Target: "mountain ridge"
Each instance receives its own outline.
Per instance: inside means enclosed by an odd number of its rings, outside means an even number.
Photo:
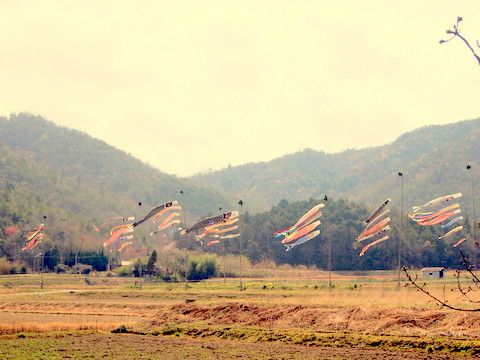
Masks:
[[[472,119],[446,125],[429,125],[403,134],[390,144],[358,150],[349,149],[339,153],[329,154],[322,151],[307,149],[266,162],[245,164],[217,171],[190,176],[192,180],[210,184],[224,191],[236,192],[248,201],[258,201],[262,210],[266,210],[283,198],[290,201],[303,200],[328,194],[358,202],[377,203],[392,192],[388,188],[395,189],[394,192],[400,192],[400,181],[397,173],[403,174],[407,203],[413,203],[419,195],[427,197],[455,188],[453,184],[449,187],[441,184],[441,178],[452,178],[445,168],[452,168],[460,175],[467,164],[473,165],[473,170],[480,161],[480,157],[475,150],[480,144],[480,119]],[[459,180],[459,187],[469,189],[468,176]],[[421,181],[427,181],[432,191],[430,193],[422,189]]]

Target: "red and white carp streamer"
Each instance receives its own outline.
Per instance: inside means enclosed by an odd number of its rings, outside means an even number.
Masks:
[[[382,234],[391,229],[389,225],[386,225],[378,231],[372,234],[365,236],[364,236],[359,239],[357,239],[357,242],[361,242],[363,241],[371,238]]]
[[[113,232],[113,233],[109,239],[103,243],[103,247],[105,247],[111,244],[117,239],[121,236],[125,234],[132,233],[134,230],[132,224],[128,224],[131,226],[119,228],[118,230]]]
[[[453,229],[448,232],[442,236],[438,237],[438,239],[442,239],[452,235],[453,234],[458,232],[462,230],[464,227],[460,225]]]
[[[363,248],[360,253],[359,256],[363,256],[368,249],[373,246],[388,239],[389,237],[390,236],[386,235],[385,236],[381,238],[370,243]]]
[[[451,205],[439,210],[434,212],[416,213],[412,215],[408,215],[409,218],[418,223],[423,221],[437,217],[445,212],[459,208],[460,205],[457,203]]]
[[[206,228],[206,230],[201,234],[195,237],[195,240],[198,241],[207,235],[212,233],[213,234],[221,234],[232,231],[238,229],[238,227],[239,226],[235,225],[227,228],[222,227],[218,227]]]
[[[158,225],[157,229],[159,229],[161,228],[170,222],[176,217],[179,217],[181,213],[175,212],[170,214]]]
[[[133,244],[133,242],[124,242],[126,243],[122,243],[122,244],[117,251],[120,252],[127,246]]]
[[[123,228],[131,227],[133,225],[130,223],[128,224],[124,224],[116,226],[111,228],[109,232],[110,234],[111,235],[112,235],[120,229]]]
[[[170,228],[175,225],[178,224],[180,224],[180,220],[176,219],[167,223],[162,226],[161,226],[154,232],[157,233],[163,231]]]
[[[174,210],[180,210],[183,208],[179,205],[175,206],[168,207],[164,209],[159,212],[153,217],[152,221],[154,224],[156,220],[165,213]],[[178,214],[177,212],[176,214]]]
[[[386,206],[391,200],[390,198],[386,200],[367,218],[367,219],[362,222],[367,225],[371,222],[375,222],[375,220],[383,210]],[[382,215],[383,217],[383,214]]]
[[[457,243],[452,246],[455,247],[456,247],[466,240],[466,238],[461,238],[463,239],[460,239]]]
[[[93,228],[95,231],[99,231],[115,223],[122,222],[130,222],[135,220],[135,217],[125,217],[119,216],[117,217],[111,218],[101,225],[98,226],[94,225],[93,224]]]
[[[274,233],[274,237],[279,237],[283,235],[287,237],[294,232],[294,231],[303,227],[318,219],[322,214],[319,210],[325,206],[323,203],[321,203],[316,205],[312,208],[299,219],[295,224],[288,228]]]
[[[220,243],[220,241],[218,240],[213,240],[209,242],[208,241],[207,246],[209,246],[214,245]]]
[[[428,219],[422,221],[417,224],[424,226],[435,225],[440,223],[444,221],[448,218],[452,216],[461,212],[460,208],[456,210],[451,212],[445,213],[442,214],[428,221],[427,222]]]
[[[392,220],[390,219],[392,218],[388,217],[373,225],[368,229],[366,229],[357,237],[357,241],[361,241],[361,239],[365,238],[365,237],[375,233],[376,232],[381,230],[386,224]]]
[[[417,206],[413,206],[413,210],[414,212],[418,212],[423,209],[429,207],[436,206],[444,202],[447,202],[457,198],[462,197],[462,193],[460,192],[456,193],[439,197],[428,202],[423,205]]]
[[[315,230],[300,238],[294,243],[292,244],[284,244],[286,253],[287,252],[289,251],[293,248],[299,245],[303,244],[319,235],[320,234],[320,230]]]
[[[287,243],[306,235],[315,229],[321,222],[318,220],[314,222],[301,228],[296,230],[288,236],[283,239],[281,243]]]

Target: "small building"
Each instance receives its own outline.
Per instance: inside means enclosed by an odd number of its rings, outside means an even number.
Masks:
[[[446,268],[442,267],[425,267],[421,269],[423,277],[424,278],[439,279],[444,277]]]

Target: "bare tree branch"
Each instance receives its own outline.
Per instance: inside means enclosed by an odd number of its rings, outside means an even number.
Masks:
[[[443,301],[433,295],[425,289],[426,285],[425,282],[422,286],[418,285],[416,281],[417,281],[418,277],[412,278],[410,274],[408,273],[408,269],[406,266],[402,266],[404,267],[402,268],[406,275],[409,282],[420,291],[422,292],[434,300],[440,305],[447,308],[458,311],[472,312],[476,312],[480,311],[480,308],[470,309],[458,308],[447,303],[447,300]]]
[[[459,24],[463,19],[462,17],[457,17],[457,20],[456,25],[453,26],[453,30],[448,29],[445,33],[453,35],[452,36],[452,37],[446,40],[440,40],[439,43],[442,44],[450,41],[456,37],[460,38],[466,45],[469,48],[473,55],[476,59],[479,65],[480,65],[480,56],[476,54],[475,50],[472,47],[467,40],[467,39],[460,35]],[[480,47],[478,40],[477,41],[477,47]]]

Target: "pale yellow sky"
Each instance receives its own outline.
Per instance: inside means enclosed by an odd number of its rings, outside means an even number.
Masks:
[[[0,1],[0,115],[6,116],[13,112],[28,112],[41,115],[55,123],[83,131],[131,154],[167,173],[183,175],[250,162],[265,161],[306,148],[331,152],[381,145],[391,142],[403,133],[425,125],[450,123],[480,117],[480,67],[460,40],[441,45],[437,43],[460,15],[462,33],[474,44],[480,37],[480,1],[300,1],[125,1],[115,0],[69,1]]]

